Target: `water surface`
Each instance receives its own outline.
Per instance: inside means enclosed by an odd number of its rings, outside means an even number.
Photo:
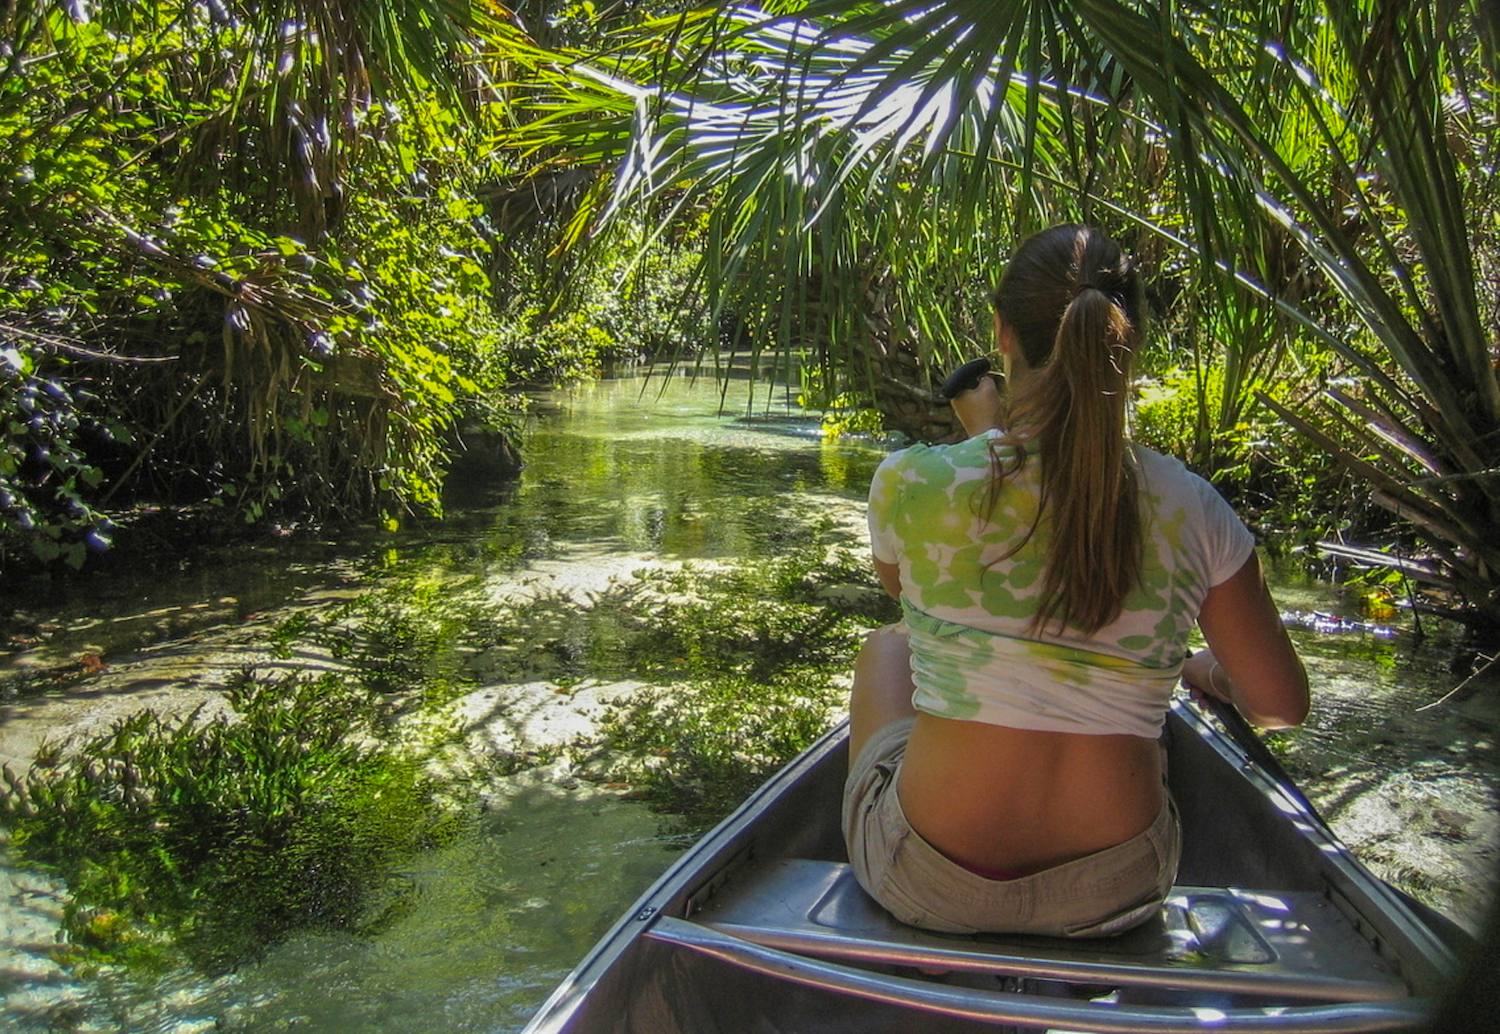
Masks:
[[[824,519],[859,546],[866,485],[887,443],[821,440],[816,421],[763,383],[732,379],[728,389],[680,376],[606,381],[544,398],[525,447],[527,467],[516,482],[468,481],[453,486],[447,521],[413,523],[394,533],[291,534],[269,545],[197,552],[152,570],[32,584],[22,607],[33,624],[0,655],[8,696],[0,698],[0,742],[7,732],[170,686],[180,666],[262,628],[288,605],[330,605],[390,576],[426,569],[483,577],[499,592],[542,574],[586,584],[650,563],[767,557],[794,544],[811,519]],[[676,856],[643,806],[545,771],[496,787],[481,822],[458,843],[420,857],[401,873],[407,907],[371,936],[302,934],[216,980],[182,972],[149,979],[122,974],[68,975],[48,962],[60,898],[43,876],[0,868],[0,1026],[21,1031],[175,1032],[196,1031],[385,1033],[515,1031],[605,928]],[[1293,634],[1313,673],[1316,699],[1310,726],[1277,739],[1287,764],[1338,831],[1378,873],[1471,926],[1486,902],[1497,826],[1493,793],[1500,714],[1493,680],[1443,706],[1421,710],[1456,686],[1470,663],[1461,628],[1432,621],[1420,639],[1407,619],[1390,620],[1390,632],[1360,628],[1329,632],[1298,616]],[[100,658],[131,692],[113,702],[80,676],[61,694],[29,695],[27,672],[49,672],[86,654]],[[1288,612],[1362,616],[1356,594],[1288,575],[1278,577],[1277,596]]]

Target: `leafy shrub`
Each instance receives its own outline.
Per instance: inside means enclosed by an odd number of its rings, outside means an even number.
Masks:
[[[807,361],[807,356],[799,356],[798,376],[799,380],[798,405],[806,409],[823,409],[822,431],[826,438],[836,438],[841,436],[878,434],[883,430],[884,416],[876,407],[867,388],[852,390],[846,386],[841,389],[831,382],[828,372],[823,368]]]
[[[113,523],[91,503],[103,475],[98,467],[88,460],[82,440],[88,431],[103,438],[112,438],[110,431],[96,424],[85,412],[83,391],[38,368],[38,356],[33,350],[7,343],[0,334],[0,467],[0,534],[29,539],[33,553],[44,562],[61,558],[76,567],[81,565],[88,549],[103,549],[109,545]]]
[[[1256,527],[1273,553],[1294,549],[1305,540],[1358,531],[1380,516],[1360,496],[1334,459],[1264,409],[1251,405],[1228,427],[1219,424],[1225,388],[1224,371],[1213,367],[1199,372],[1178,366],[1139,383],[1132,430],[1134,438],[1147,446],[1180,459],[1215,483]],[[1269,393],[1285,402],[1303,389],[1288,377],[1269,386]]]
[[[11,501],[0,500],[0,547],[33,542],[38,556],[81,560],[86,546],[104,545],[107,527],[94,511],[108,502],[216,503],[251,524],[264,519],[439,508],[443,448],[465,398],[504,389],[468,379],[465,348],[484,351],[492,342],[491,292],[471,187],[493,164],[473,147],[473,126],[433,93],[378,104],[350,95],[344,117],[328,119],[321,139],[308,104],[276,108],[294,86],[282,48],[310,41],[262,36],[213,5],[188,6],[124,5],[70,12],[25,8],[14,19],[16,54],[0,70],[0,251],[0,349],[0,477]],[[142,447],[130,455],[106,445],[89,455],[73,423],[88,383],[100,423],[129,429]],[[328,78],[318,77],[312,102],[335,103]],[[54,401],[28,407],[35,386],[51,391]],[[290,173],[273,159],[290,138]],[[263,75],[277,86],[246,87]]]

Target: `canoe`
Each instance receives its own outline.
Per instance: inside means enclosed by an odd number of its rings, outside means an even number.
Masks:
[[[1017,935],[959,936],[927,932],[899,923],[864,894],[850,873],[837,818],[847,755],[847,729],[837,728],[792,762],[676,862],[558,987],[525,1029],[526,1034],[789,1032],[1051,1031],[1169,1034],[1173,1032],[1340,1032],[1422,1030],[1457,972],[1461,933],[1375,877],[1350,854],[1250,733],[1213,721],[1182,700],[1168,714],[1169,781],[1184,821],[1184,849],[1177,885],[1156,916],[1141,927],[1108,938],[1077,940]]]

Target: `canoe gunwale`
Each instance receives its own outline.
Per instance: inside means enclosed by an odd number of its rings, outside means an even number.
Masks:
[[[689,921],[663,915],[644,936],[648,938],[712,957],[732,966],[825,991],[911,1008],[927,1015],[977,1020],[987,1023],[1069,1029],[1109,1034],[1200,1034],[1206,1027],[1231,1034],[1328,1034],[1418,1030],[1424,1025],[1436,1003],[1414,998],[1295,1007],[1206,1009],[1098,1004],[1012,992],[948,986],[886,974],[877,974],[756,944]]]

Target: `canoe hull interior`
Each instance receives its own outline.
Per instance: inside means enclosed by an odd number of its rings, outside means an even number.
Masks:
[[[1169,777],[1184,823],[1184,852],[1176,891],[1151,922],[1116,937],[1082,940],[994,935],[959,938],[900,925],[862,893],[849,874],[837,817],[848,744],[841,728],[807,751],[680,859],[606,936],[540,1010],[527,1032],[774,1032],[1034,1030],[1148,1032],[1191,1031],[1367,1031],[1419,1029],[1457,967],[1451,946],[1401,898],[1360,866],[1294,792],[1251,763],[1245,752],[1189,707],[1179,705],[1168,718]]]

